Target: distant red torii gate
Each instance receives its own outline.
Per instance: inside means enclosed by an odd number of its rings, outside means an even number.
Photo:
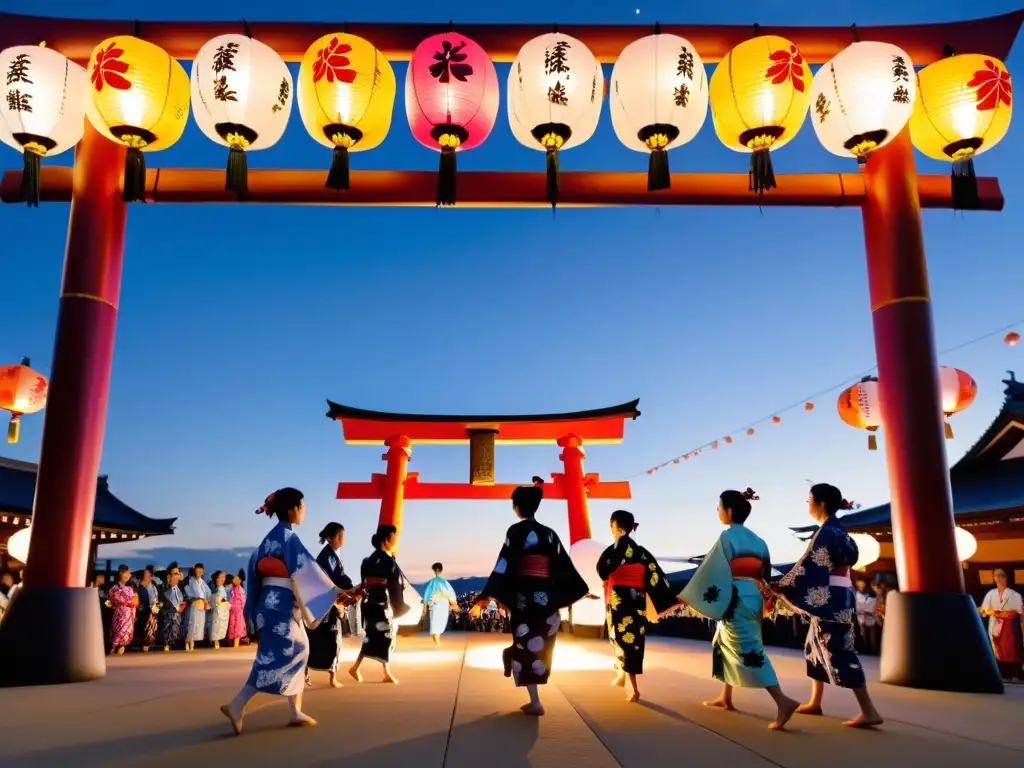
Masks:
[[[373,473],[369,482],[339,482],[337,499],[381,499],[379,523],[401,526],[403,500],[508,500],[518,484],[494,483],[494,448],[496,444],[550,444],[560,446],[563,472],[550,474],[552,482],[545,486],[545,498],[567,501],[570,546],[580,540],[592,538],[587,499],[631,499],[629,481],[602,482],[597,473],[584,473],[584,444],[619,444],[623,439],[625,419],[637,419],[639,399],[616,406],[586,411],[538,415],[470,416],[414,415],[363,410],[328,401],[327,417],[341,423],[346,444],[385,445],[386,473]],[[470,483],[420,483],[418,472],[406,472],[413,444],[470,445]]]

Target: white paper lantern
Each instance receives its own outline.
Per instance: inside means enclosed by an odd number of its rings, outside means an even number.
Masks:
[[[819,69],[813,80],[811,91],[811,119],[816,135],[825,149],[834,154],[845,157],[854,156],[863,163],[870,153],[892,141],[908,123],[912,114],[917,91],[917,83],[911,59],[905,51],[888,43],[866,41],[852,43]]]
[[[9,555],[22,563],[27,563],[31,533],[31,528],[27,527],[16,532],[9,539],[7,545],[7,550]]]
[[[859,554],[857,562],[854,566],[854,570],[862,570],[879,559],[881,551],[879,542],[874,537],[869,534],[854,533],[849,535],[857,545]]]
[[[977,551],[978,546],[976,538],[968,531],[960,527],[955,527],[955,539],[959,560],[966,563]]]
[[[0,102],[0,140],[24,155],[24,171],[21,188],[22,198],[31,207],[38,206],[40,195],[40,158],[59,154],[75,146],[83,137],[87,98],[85,70],[55,50],[39,46],[15,46],[0,52],[0,71],[4,85],[4,97]]]
[[[558,201],[558,152],[582,144],[592,136],[599,122],[604,89],[603,75],[600,64],[583,42],[564,34],[552,33],[533,38],[521,48],[511,66],[508,81],[508,115],[512,133],[522,145],[547,152],[547,197],[553,206]]]
[[[415,626],[419,624],[422,618],[423,612],[423,601],[417,590],[411,584],[407,582],[404,589],[403,598],[406,604],[410,606],[410,610],[402,617],[395,620],[395,623],[399,626]]]
[[[576,569],[586,582],[591,593],[602,599],[583,598],[572,606],[572,620],[575,625],[599,626],[605,623],[605,605],[603,597],[603,583],[597,572],[597,564],[607,546],[593,539],[582,539],[570,546],[570,557]]]
[[[230,34],[217,37],[207,42],[197,53],[191,69],[191,99],[196,122],[205,135],[213,141],[230,148],[226,184],[226,189],[243,198],[247,192],[247,171],[246,152],[270,147],[277,143],[285,131],[292,108],[294,85],[292,76],[285,62],[272,48],[245,35]]]
[[[648,190],[670,188],[670,180],[667,151],[681,146],[692,140],[700,131],[707,115],[709,99],[706,74],[703,62],[692,44],[684,38],[673,35],[657,33],[632,42],[621,53],[612,70],[609,103],[613,127],[618,138],[627,148],[650,154]]]

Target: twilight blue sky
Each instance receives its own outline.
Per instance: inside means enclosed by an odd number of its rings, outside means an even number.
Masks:
[[[121,499],[153,517],[179,516],[177,536],[140,544],[144,561],[205,558],[208,569],[235,565],[235,550],[257,543],[267,524],[251,512],[272,489],[291,484],[306,491],[310,512],[302,537],[312,549],[321,524],[341,520],[350,532],[347,557],[353,567],[368,551],[378,503],[334,500],[338,480],[364,480],[383,467],[378,448],[343,445],[340,428],[323,417],[326,398],[365,408],[411,412],[554,412],[605,406],[641,397],[642,418],[628,425],[624,445],[591,448],[587,468],[611,479],[628,477],[871,367],[874,359],[859,213],[855,210],[713,209],[512,211],[135,205],[130,209],[122,299],[102,470]],[[781,423],[675,469],[634,479],[632,509],[641,523],[639,539],[664,556],[704,552],[717,536],[716,497],[723,488],[753,486],[762,496],[751,522],[781,561],[801,550],[785,527],[805,521],[806,478],[835,483],[850,497],[869,505],[888,499],[884,451],[867,453],[864,433],[845,427],[835,414],[835,392],[820,398],[814,413],[787,413]],[[1003,214],[924,214],[939,349],[949,348],[1021,317],[1024,140],[1016,124],[1002,144],[977,161],[979,175],[1000,175],[1007,203]],[[866,25],[964,19],[1011,11],[1021,0],[908,2],[766,3],[706,3],[655,19],[642,2],[563,1],[556,20],[535,5],[481,4],[459,21],[661,22]],[[0,308],[0,360],[32,356],[35,368],[49,373],[68,206],[50,204],[36,210],[0,206],[1,263],[8,282]],[[407,503],[401,561],[412,577],[440,558],[452,576],[486,573],[512,516],[507,503]],[[1008,348],[997,337],[940,358],[974,374],[981,390],[974,407],[955,418],[954,461],[989,423],[1000,403],[1006,368],[1024,369],[1024,347]],[[436,169],[437,156],[411,139],[400,88],[391,132],[381,149],[353,156],[354,168]],[[543,169],[542,154],[518,146],[508,130],[503,92],[498,125],[484,146],[460,156],[460,169]],[[643,169],[647,160],[616,142],[606,108],[594,139],[562,156],[563,169]],[[250,156],[250,167],[327,168],[330,153],[309,139],[295,113],[281,144]],[[671,154],[676,171],[746,171],[746,158],[719,145],[709,117],[698,139]],[[807,123],[795,141],[774,156],[778,172],[854,171],[856,165],[825,153]],[[498,480],[514,482],[559,470],[558,449],[504,447],[497,454]],[[225,155],[191,124],[177,147],[147,157],[151,166],[221,167]],[[410,468],[430,480],[466,480],[467,448],[416,447]],[[349,20],[449,21],[451,3],[401,1],[353,13]],[[252,0],[248,20],[337,18],[324,3]],[[69,0],[3,0],[4,11],[75,16],[84,6]],[[25,417],[20,445],[5,448],[5,455],[33,462],[38,456],[43,418]],[[209,18],[208,3],[184,0],[145,14],[150,18]],[[566,535],[564,504],[548,502],[541,518]],[[611,502],[591,504],[595,533],[604,541]],[[92,16],[120,17],[124,4],[91,0]],[[948,173],[948,168],[917,156],[921,172]],[[21,159],[3,147],[0,168],[15,168]],[[1020,44],[1008,68],[1024,70]],[[103,549],[114,559],[130,550]]]

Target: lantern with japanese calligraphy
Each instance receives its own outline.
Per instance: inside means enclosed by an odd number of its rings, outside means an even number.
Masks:
[[[952,194],[955,209],[975,208],[980,204],[972,158],[994,147],[1006,134],[1012,115],[1012,87],[1010,75],[1002,61],[975,53],[947,57],[924,68],[917,74],[918,96],[909,125],[911,138],[917,149],[930,158],[953,163],[952,176]]]
[[[29,367],[31,361],[25,357],[20,364],[0,367],[0,408],[11,413],[7,434],[7,443],[18,443],[20,431],[20,419],[22,415],[34,413],[44,409],[46,402],[48,383],[45,377]]]
[[[195,120],[204,134],[214,142],[229,148],[225,187],[241,199],[247,194],[247,152],[271,147],[279,141],[287,125],[293,100],[293,79],[283,59],[270,47],[246,35],[230,34],[217,37],[207,42],[196,54],[191,73],[191,98]]]
[[[630,43],[619,56],[612,71],[609,104],[613,127],[618,138],[628,148],[649,154],[648,191],[671,188],[668,151],[686,144],[698,134],[705,120],[708,108],[708,86],[703,62],[692,44],[684,38],[669,34],[663,34],[657,26],[655,33]]]
[[[977,395],[977,385],[974,379],[967,373],[956,368],[941,365],[939,369],[939,377],[941,406],[944,417],[944,426],[946,439],[953,439],[953,431],[948,419],[952,415],[966,409],[971,405]]]
[[[120,36],[104,40],[94,50],[90,59],[87,114],[95,129],[110,139],[127,147],[124,173],[123,198],[126,202],[141,201],[145,198],[146,167],[143,152],[159,151],[175,144],[180,138],[185,128],[189,109],[189,77],[179,62],[158,46],[136,37]]]
[[[0,52],[0,70],[3,74],[5,85],[4,99],[0,104],[0,141],[23,154],[23,172],[21,184],[21,198],[31,207],[37,207],[40,200],[41,158],[59,154],[75,146],[83,136],[87,94],[85,88],[85,70],[55,50],[39,46],[16,46]]]
[[[877,442],[875,433],[882,424],[881,417],[878,381],[876,377],[868,376],[843,391],[838,398],[837,407],[841,419],[850,426],[869,431],[868,446],[869,450],[877,450]]]
[[[373,149],[383,142],[389,131],[396,93],[396,77],[387,58],[366,39],[347,33],[326,34],[313,43],[307,51],[300,66],[298,86],[298,106],[304,124],[311,137],[319,143],[333,149],[332,165],[325,184],[326,188],[340,190],[349,189],[349,153]]]
[[[871,152],[886,145],[903,130],[911,116],[916,96],[916,79],[909,55],[897,46],[881,42],[865,41],[852,43],[819,69],[812,82],[811,92],[812,126],[822,146],[831,153],[844,157],[855,157],[863,164]]]
[[[422,145],[440,151],[437,205],[454,205],[456,198],[456,153],[478,146],[488,137],[496,121],[499,101],[499,85],[495,67],[485,50],[474,41],[453,31],[426,38],[413,52],[408,68],[405,87],[407,116],[412,134]]]
[[[547,186],[547,200],[555,207],[559,194],[559,152],[584,143],[592,136],[599,122],[604,89],[604,82],[601,66],[587,46],[577,39],[557,32],[539,36],[527,42],[519,51],[510,69],[508,81],[508,115],[512,134],[522,145],[546,152]]]
[[[724,145],[738,152],[751,153],[749,178],[750,190],[760,194],[777,186],[769,152],[790,142],[799,131],[810,104],[810,69],[795,44],[774,34],[753,38],[737,45],[716,66],[709,83],[711,112],[716,134]]]

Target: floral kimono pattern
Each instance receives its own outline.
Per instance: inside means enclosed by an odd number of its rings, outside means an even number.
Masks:
[[[144,648],[155,644],[158,628],[158,611],[157,604],[159,600],[159,590],[153,582],[147,585],[140,584],[137,589],[139,604],[136,614],[135,633],[135,641]]]
[[[480,595],[496,600],[511,611],[512,645],[503,652],[503,659],[506,676],[512,676],[517,687],[547,684],[551,671],[551,661],[561,621],[560,609],[572,605],[585,597],[589,592],[588,585],[577,571],[555,531],[531,519],[524,519],[509,528],[495,567]]]
[[[334,672],[338,667],[342,642],[341,616],[337,606],[332,606],[326,618],[314,629],[308,631],[310,647],[309,668]],[[337,588],[347,590],[353,589],[353,583],[344,571],[343,564],[338,555],[331,547],[325,546],[317,557],[317,562]]]
[[[212,642],[226,639],[230,610],[226,588],[223,586],[211,588],[211,604],[207,611],[207,639]]]
[[[172,646],[181,639],[182,623],[182,617],[187,604],[182,591],[178,585],[164,587],[159,599],[160,606],[157,618],[158,622],[157,641],[159,645]]]
[[[129,584],[116,584],[109,589],[107,598],[111,605],[110,647],[124,647],[130,644],[134,635],[136,609],[139,603],[135,590]]]
[[[780,579],[777,586],[781,598],[793,612],[809,620],[810,625],[805,646],[807,674],[812,679],[846,688],[859,688],[865,686],[865,674],[854,649],[855,596],[849,571],[859,557],[857,546],[838,519],[833,515],[823,523],[812,538],[804,554],[791,570]]]
[[[227,638],[230,642],[248,635],[244,613],[244,609],[246,601],[246,593],[243,586],[239,585],[231,587],[228,593],[229,607],[229,616],[227,634]]]
[[[429,610],[429,634],[433,636],[440,636],[447,628],[451,604],[456,602],[457,597],[450,583],[441,576],[435,576],[425,585],[423,599]]]
[[[609,639],[616,654],[616,668],[628,674],[642,674],[645,649],[645,640],[648,623],[656,620],[657,615],[676,605],[676,597],[667,578],[654,556],[628,536],[622,536],[617,543],[607,548],[598,560],[597,569],[599,577],[605,582],[606,621]]]
[[[303,624],[313,628],[328,614],[337,596],[336,588],[292,530],[290,524],[278,522],[250,558],[247,576],[249,587],[245,609],[246,619],[258,635],[258,647],[247,685],[262,693],[293,696],[303,692],[309,649],[307,636]]]
[[[393,557],[381,549],[377,549],[361,563],[361,578],[366,591],[361,603],[361,610],[364,635],[359,657],[372,659],[385,663],[390,663],[390,656],[396,645],[397,633],[394,621],[408,613],[413,607],[405,602],[406,579]]]

